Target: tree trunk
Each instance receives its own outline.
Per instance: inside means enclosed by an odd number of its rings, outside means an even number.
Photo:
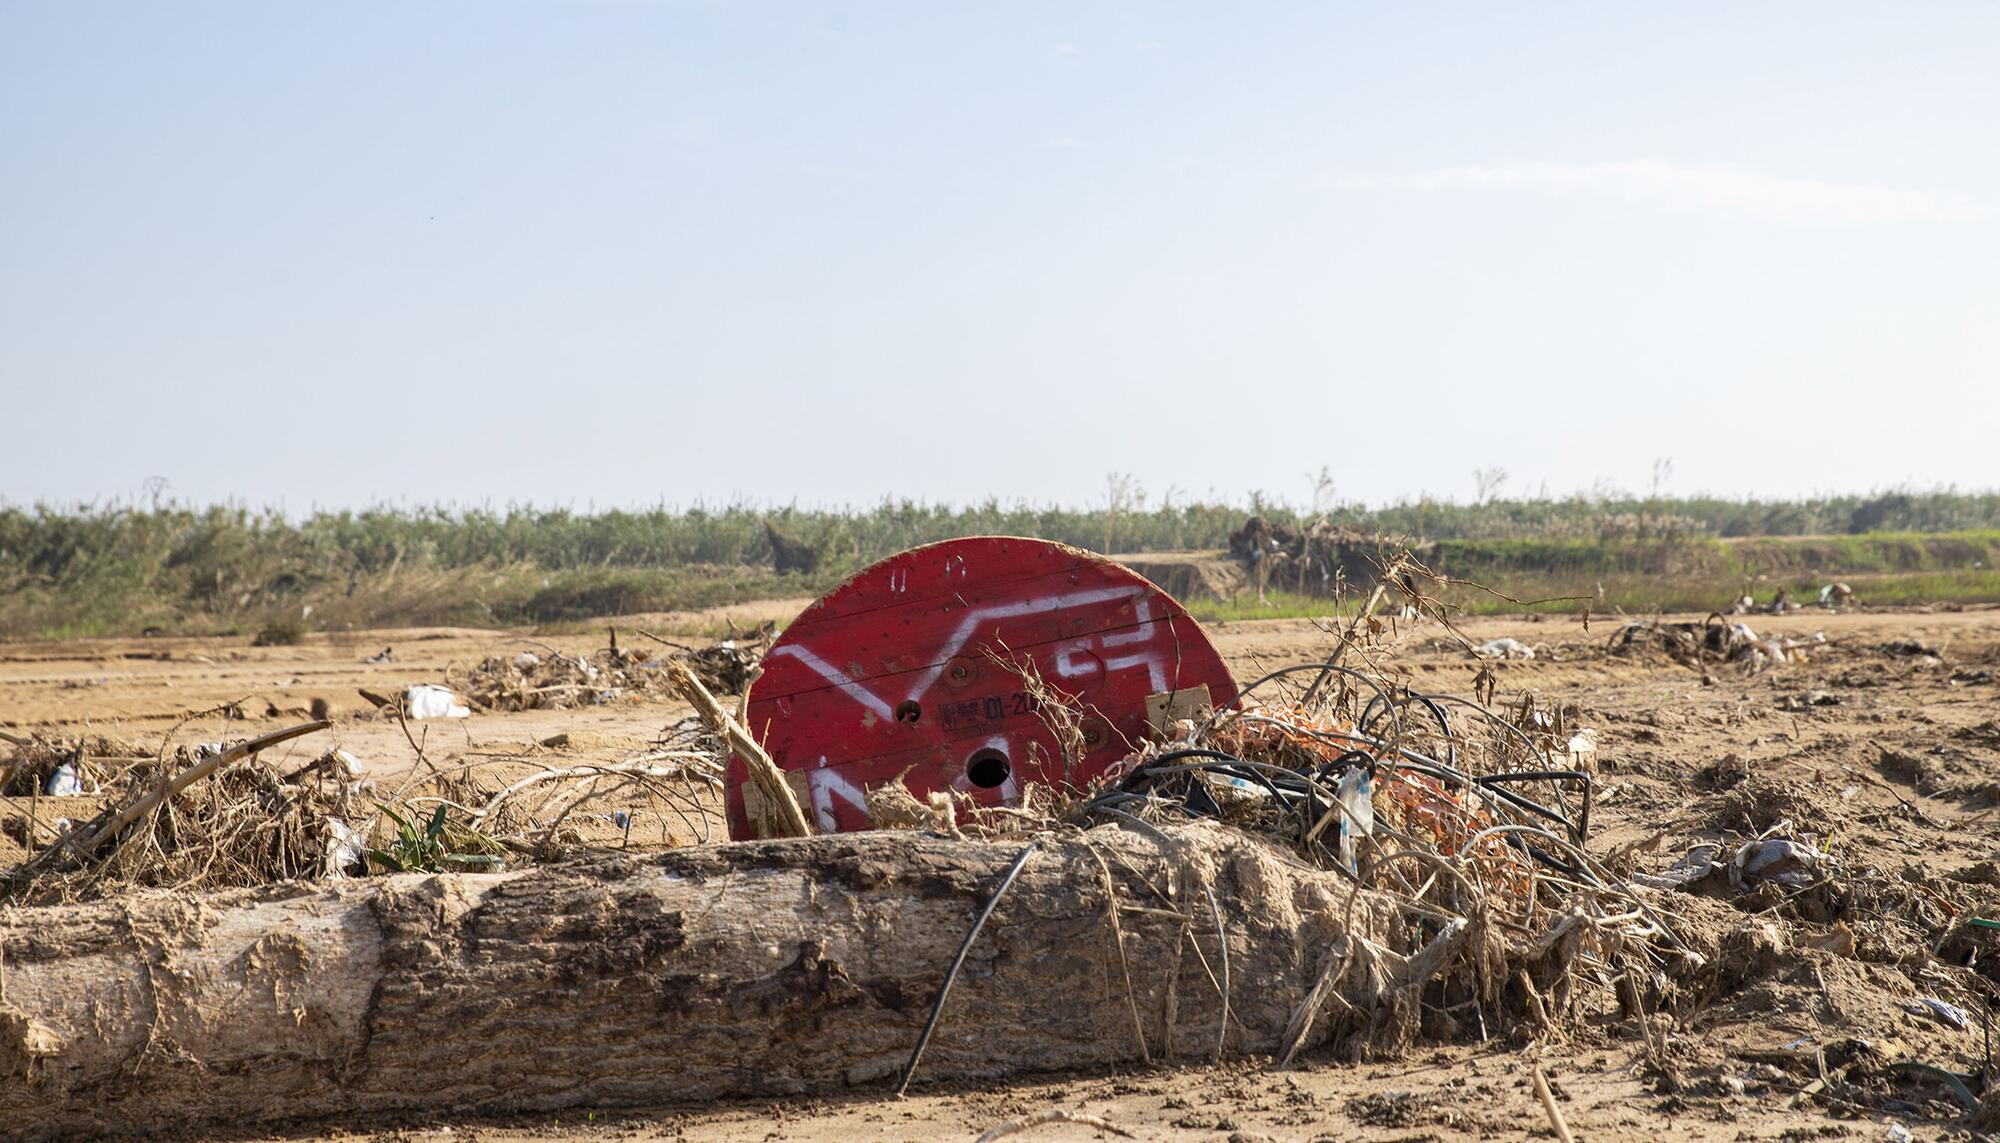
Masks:
[[[1023,841],[976,842],[897,831],[723,845],[493,875],[411,875],[188,896],[154,892],[84,905],[11,909],[0,917],[0,1136],[41,1138],[375,1113],[461,1114],[781,1095],[890,1081],[909,1057],[954,951]],[[1216,1055],[1225,966],[1216,931],[1227,931],[1228,1054],[1274,1053],[1348,913],[1349,886],[1218,826],[1174,827],[1170,843],[1117,828],[1045,839],[974,944],[919,1073],[918,1081]],[[1395,914],[1365,894],[1347,922],[1367,937],[1390,931]],[[1113,896],[1125,955],[1113,940]]]

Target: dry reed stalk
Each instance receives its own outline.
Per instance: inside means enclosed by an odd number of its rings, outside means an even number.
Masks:
[[[732,752],[744,761],[752,782],[774,810],[777,820],[773,823],[783,831],[780,836],[810,837],[813,830],[784,774],[750,733],[716,699],[688,667],[678,661],[669,661],[667,668],[671,684],[693,707],[712,732],[724,741]]]

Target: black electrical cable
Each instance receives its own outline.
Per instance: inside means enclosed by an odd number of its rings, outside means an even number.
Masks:
[[[1553,809],[1505,787],[1504,783],[1516,776],[1512,773],[1475,777],[1421,753],[1367,738],[1305,728],[1294,728],[1300,733],[1323,740],[1361,741],[1412,760],[1389,764],[1413,769],[1467,789],[1479,789],[1516,808],[1561,825],[1574,836],[1578,824],[1563,810]],[[1243,767],[1251,772],[1240,776],[1260,780],[1277,796],[1282,797],[1278,783],[1259,772],[1267,769],[1288,777],[1298,775],[1285,767],[1242,759],[1224,752],[1202,748],[1190,748],[1168,752],[1134,770],[1120,786],[1125,787],[1141,774],[1163,775],[1182,771],[1178,768],[1162,768],[1160,764],[1187,757],[1209,758],[1228,765]],[[1573,771],[1522,771],[1522,780],[1587,779],[1587,775]],[[1190,766],[1185,769],[1213,770],[1217,767]],[[1311,828],[1301,819],[1301,830]],[[1303,791],[1310,799],[1313,792]]]
[[[1544,768],[1554,768],[1551,759],[1533,740],[1526,732],[1479,703],[1458,695],[1440,692],[1429,695],[1432,699],[1456,704],[1467,708],[1501,729],[1519,739],[1527,748],[1530,753],[1540,761]]]
[[[1231,705],[1240,707],[1245,697],[1265,684],[1289,675],[1306,671],[1318,671],[1323,676],[1329,672],[1347,675],[1363,683],[1386,703],[1390,701],[1386,689],[1362,672],[1328,663],[1297,664],[1272,671],[1239,689],[1235,700]],[[1211,728],[1227,708],[1223,708],[1211,714],[1203,729]],[[1390,713],[1400,731],[1400,717],[1390,705]]]
[[[1571,818],[1558,790],[1557,808],[1551,808],[1508,788],[1510,782],[1543,781],[1592,781],[1587,773],[1548,768],[1548,757],[1525,732],[1483,706],[1456,695],[1407,692],[1408,700],[1424,707],[1444,733],[1449,761],[1442,761],[1368,734],[1380,709],[1394,720],[1395,733],[1400,734],[1401,718],[1387,692],[1363,673],[1329,663],[1292,665],[1269,673],[1239,690],[1236,703],[1267,682],[1302,671],[1348,674],[1369,686],[1376,694],[1363,709],[1358,735],[1287,725],[1292,732],[1335,743],[1359,743],[1397,756],[1393,759],[1378,759],[1361,750],[1351,749],[1310,777],[1282,766],[1248,760],[1213,749],[1187,748],[1170,751],[1144,763],[1119,783],[1118,792],[1130,796],[1135,785],[1177,773],[1197,771],[1260,781],[1298,820],[1301,845],[1318,817],[1322,795],[1329,807],[1337,802],[1337,794],[1328,794],[1322,783],[1336,767],[1363,762],[1412,770],[1496,798],[1511,807],[1560,824],[1579,845],[1584,825]],[[1464,706],[1518,738],[1547,769],[1474,776],[1456,767],[1456,745],[1450,716],[1439,700]],[[1575,878],[1577,868],[1510,835],[1508,842],[1544,865]],[[1110,807],[1101,795],[1086,806],[1143,824],[1141,819]],[[1267,716],[1244,714],[1245,719],[1280,722]],[[1306,805],[1303,813],[1290,800],[1302,795]],[[1206,759],[1203,763],[1180,763],[1180,759]],[[1215,712],[1204,729],[1224,712]]]
[[[1446,747],[1444,760],[1447,765],[1457,766],[1457,743],[1451,720],[1447,712],[1428,694],[1412,691],[1407,693],[1410,701],[1419,705],[1429,712],[1438,725]],[[1369,699],[1356,725],[1356,730],[1363,735],[1370,735],[1378,707],[1388,708],[1388,704],[1378,697]]]
[[[898,1097],[906,1092],[923,1053],[937,1026],[947,998],[971,946],[1003,897],[1040,844],[1039,838],[1024,848],[999,882],[961,944],[950,965],[928,1018],[902,1074],[897,1090]]]
[[[1392,746],[1388,742],[1360,735],[1351,735],[1308,728],[1292,728],[1298,733],[1334,743],[1360,742],[1399,756],[1408,761],[1389,761],[1387,765],[1416,770],[1469,789],[1475,787],[1493,794],[1513,806],[1562,824],[1574,833],[1577,826],[1565,811],[1553,809],[1499,785],[1510,777],[1511,773],[1479,777],[1469,775],[1455,767],[1408,748]],[[1528,774],[1548,774],[1563,777],[1588,777],[1579,772],[1565,771],[1533,771]]]
[[[1268,769],[1293,780],[1303,779],[1302,775],[1281,766],[1247,760],[1216,750],[1191,748],[1168,752],[1139,766],[1119,784],[1119,791],[1126,792],[1140,779],[1151,780],[1178,773],[1191,772],[1225,772],[1226,776],[1253,779],[1262,783],[1281,807],[1300,820],[1301,837],[1308,827],[1299,811],[1292,806],[1277,782],[1262,772]],[[1210,763],[1181,763],[1176,760],[1190,757],[1212,759]],[[1243,772],[1229,772],[1238,768]]]

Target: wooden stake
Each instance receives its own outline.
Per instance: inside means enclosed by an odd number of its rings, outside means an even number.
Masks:
[[[1532,1066],[1532,1079],[1536,1093],[1546,1112],[1559,1143],[1574,1143],[1573,1137],[1554,1098],[1546,1077],[1538,1062]]]

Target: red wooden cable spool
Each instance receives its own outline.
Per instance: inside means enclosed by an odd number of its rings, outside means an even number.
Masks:
[[[746,727],[765,747],[822,833],[870,828],[865,791],[900,778],[916,797],[951,789],[990,806],[1014,801],[1026,781],[1078,789],[1177,719],[1234,701],[1237,686],[1205,634],[1179,603],[1139,574],[1102,557],[1053,542],[1007,537],[978,537],[941,542],[903,552],[866,569],[804,611],[772,646],[748,695]],[[1032,677],[1082,710],[1083,750],[1069,763],[1038,706]],[[726,807],[732,838],[758,837],[756,805],[746,806],[747,771],[741,759],[730,758]]]

